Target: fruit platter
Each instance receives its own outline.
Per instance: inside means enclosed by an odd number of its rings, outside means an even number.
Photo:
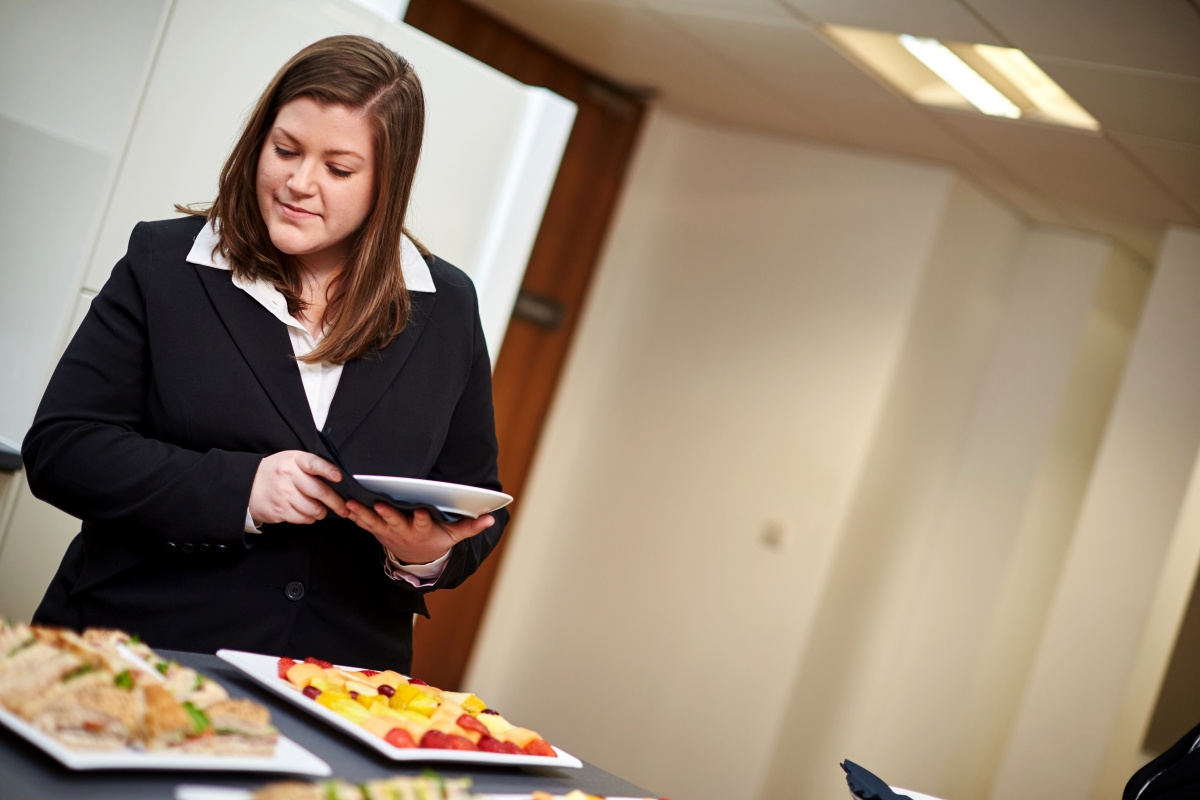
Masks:
[[[553,746],[533,730],[514,725],[473,694],[445,691],[391,670],[381,671],[342,666],[310,657],[304,660],[221,649],[216,655],[279,696],[398,761],[448,762],[520,766],[582,767],[582,761]]]
[[[467,778],[446,778],[433,773],[419,776],[399,775],[371,780],[364,783],[352,783],[337,778],[315,782],[288,781],[272,783],[255,790],[183,784],[176,788],[175,800],[656,800],[652,798],[606,798],[574,790],[565,795],[554,795],[539,791],[528,794],[477,794],[471,792],[471,780]]]

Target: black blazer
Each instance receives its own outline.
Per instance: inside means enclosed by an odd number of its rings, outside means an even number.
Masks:
[[[243,532],[251,485],[263,455],[294,448],[322,452],[285,325],[231,281],[231,273],[184,260],[204,222],[195,217],[140,224],[53,374],[22,450],[32,493],[84,521],[33,619],[69,627],[116,626],[137,633],[154,647],[205,652],[224,647],[297,657],[314,656],[345,664],[406,670],[411,666],[413,614],[425,612],[422,590],[388,579],[382,567],[384,549],[371,534],[334,515],[311,525],[265,525],[260,536]],[[400,337],[374,355],[346,363],[326,424],[347,464],[357,472],[444,480],[499,490],[490,370],[473,284],[463,272],[433,257],[428,262],[437,292],[413,292],[411,319]],[[436,589],[456,586],[473,573],[498,542],[509,516],[501,509],[492,528],[457,544]]]

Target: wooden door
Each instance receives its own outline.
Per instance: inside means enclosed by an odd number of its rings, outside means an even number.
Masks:
[[[618,196],[643,115],[643,99],[575,65],[485,12],[458,0],[411,0],[404,21],[526,84],[545,87],[578,104],[579,112],[532,252],[515,311],[494,370],[494,396],[499,447],[499,473],[506,492],[514,495],[513,521],[494,554],[458,589],[434,593],[427,598],[432,619],[419,618],[414,633],[414,674],[441,688],[457,689],[461,683],[504,550],[518,523],[524,485]]]

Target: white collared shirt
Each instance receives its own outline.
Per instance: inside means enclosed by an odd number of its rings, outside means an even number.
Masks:
[[[286,325],[294,354],[299,359],[314,350],[325,333],[314,338],[303,324],[288,312],[285,298],[273,285],[263,280],[247,281],[234,275],[232,279],[233,284],[248,294]],[[343,370],[342,364],[311,364],[296,360],[316,429],[323,429]],[[437,560],[425,565],[404,565],[388,550],[383,569],[394,580],[403,580],[417,587],[431,586],[439,578],[450,556],[449,551]],[[435,292],[436,288],[427,264],[414,243],[402,234],[400,251],[402,272],[408,291]],[[197,236],[186,260],[190,263],[231,272],[227,259],[216,248],[220,238],[210,220]],[[261,533],[247,508],[245,527],[247,533]]]

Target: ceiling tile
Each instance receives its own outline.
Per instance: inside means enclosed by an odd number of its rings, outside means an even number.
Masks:
[[[974,42],[1000,45],[1005,43],[966,8],[955,0],[781,0],[816,22],[838,24],[939,38],[953,41]]]
[[[1200,77],[1200,12],[1186,0],[966,0],[1017,47],[1029,52],[1089,61]]]
[[[804,100],[816,114],[827,120],[837,129],[845,132],[848,141],[865,148],[959,166],[980,164],[980,157],[967,145],[932,118],[906,100],[888,98],[886,102],[865,101],[825,95],[811,95]]]
[[[1107,129],[1200,145],[1200,78],[1107,67],[1059,58],[1035,56],[1037,63]],[[1195,47],[1200,52],[1200,38]]]
[[[1061,209],[1046,198],[1015,182],[1010,178],[993,169],[983,167],[963,168],[963,174],[968,180],[977,184],[984,190],[992,193],[1029,219],[1037,223],[1070,226],[1076,223]]]
[[[707,17],[659,13],[661,19],[695,40],[771,90],[782,99],[800,98],[810,94],[826,94],[867,100],[888,101],[895,95],[835,50],[808,26],[796,21],[788,25],[767,25],[719,20]]]
[[[1137,220],[1167,219],[1190,224],[1197,222],[1194,213],[1169,193],[1117,148],[1101,136],[1043,125],[1003,120],[946,111],[932,111],[1004,165],[1006,171],[1041,195],[1057,199],[1066,207],[1084,207]]]
[[[1113,135],[1120,145],[1126,148],[1130,154],[1175,191],[1200,217],[1200,146],[1189,145],[1118,133]]]
[[[795,16],[775,0],[638,0],[642,6],[652,10],[708,17],[735,21],[752,22],[763,24],[795,22]],[[593,1],[614,3],[627,3],[631,0],[593,0]]]

